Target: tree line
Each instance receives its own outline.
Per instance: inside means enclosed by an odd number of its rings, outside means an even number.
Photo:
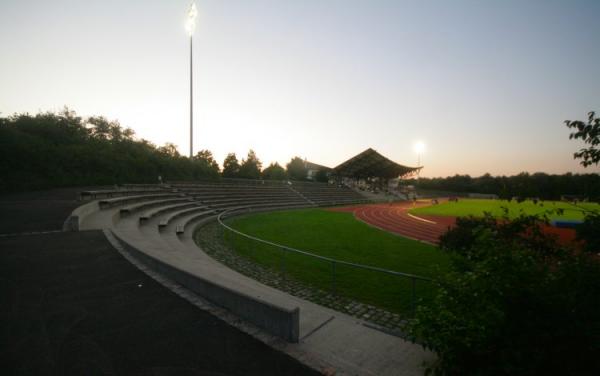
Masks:
[[[468,175],[456,175],[447,177],[410,179],[406,183],[414,185],[417,189],[463,193],[475,193],[496,194],[501,198],[524,197],[537,197],[543,199],[557,199],[566,194],[586,197],[592,200],[600,200],[600,175],[592,173],[584,174],[576,174],[568,173],[560,175],[543,173],[539,172],[532,174],[524,172],[513,176],[493,176],[488,173],[479,177],[472,177]]]
[[[282,180],[287,179],[306,180],[306,171],[304,160],[295,156],[284,168],[277,163],[272,163],[264,169],[260,160],[252,149],[240,163],[233,152],[225,158],[222,171],[209,150],[200,150],[192,159],[181,155],[173,143],[158,146],[144,139],[137,139],[132,129],[124,127],[117,121],[110,121],[101,116],[81,117],[71,110],[66,108],[57,113],[19,114],[0,118],[0,192],[8,192],[43,189],[55,187],[120,184],[125,183],[157,183],[159,175],[164,180],[183,180],[216,179],[223,177]]]

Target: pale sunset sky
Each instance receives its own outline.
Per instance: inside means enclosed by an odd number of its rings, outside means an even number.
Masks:
[[[550,173],[599,172],[598,166],[583,170],[571,155],[583,144],[568,140],[569,131],[563,124],[564,119],[586,119],[588,110],[600,111],[600,0],[485,1],[281,0],[197,0],[198,16],[194,42],[194,150],[210,149],[221,164],[227,152],[235,152],[240,160],[252,147],[265,165],[276,160],[282,165],[295,155],[333,167],[370,146],[396,162],[416,166],[415,142],[425,142],[422,176],[501,174],[542,171]],[[0,0],[0,116],[23,112],[56,111],[66,105],[82,116],[103,115],[133,129],[137,136],[159,145],[173,141],[183,155],[189,154],[189,39],[184,27],[189,0],[30,1]]]

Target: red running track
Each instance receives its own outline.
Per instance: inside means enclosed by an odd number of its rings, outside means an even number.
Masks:
[[[415,216],[408,213],[411,208],[430,205],[430,202],[401,202],[390,204],[374,204],[353,206],[334,208],[330,208],[331,211],[348,212],[352,212],[356,218],[372,226],[409,238],[433,244],[439,244],[439,237],[447,231],[449,227],[453,226],[455,222],[455,218],[451,217],[445,217]]]
[[[439,237],[449,229],[455,225],[456,217],[413,215],[407,212],[412,208],[431,205],[429,201],[423,201],[415,203],[409,202],[404,202],[389,204],[373,204],[331,208],[328,210],[342,212],[352,212],[356,218],[372,226],[409,238],[437,245],[439,242]],[[559,242],[563,244],[575,243],[575,231],[572,229],[558,228],[550,226],[543,226],[544,231],[557,237]]]

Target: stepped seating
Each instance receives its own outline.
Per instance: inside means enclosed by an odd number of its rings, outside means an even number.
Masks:
[[[120,215],[127,215],[139,211],[152,208],[158,206],[163,206],[166,204],[171,204],[187,202],[193,201],[193,199],[188,197],[179,197],[181,198],[163,199],[155,200],[151,201],[147,201],[135,204],[130,205],[126,207],[120,209]]]
[[[117,206],[143,201],[147,201],[155,199],[165,199],[179,197],[186,197],[180,193],[161,193],[159,194],[149,194],[128,196],[106,199],[101,200],[98,202],[100,209],[105,209]]]
[[[270,188],[250,188],[246,189],[239,187],[234,188],[226,187],[216,187],[214,188],[192,189],[184,189],[178,188],[178,191],[191,195],[223,194],[286,194],[290,192],[286,187],[274,189]]]
[[[160,220],[158,224],[158,228],[161,229],[167,226],[175,219],[188,214],[197,213],[201,212],[206,214],[215,212],[216,211],[205,206],[197,206],[199,207],[194,207],[175,211],[169,215]]]
[[[200,197],[194,196],[194,199],[204,203],[210,204],[212,203],[217,204],[229,202],[238,202],[260,200],[274,200],[272,201],[289,200],[293,201],[303,199],[297,195],[291,196],[287,195],[285,196],[281,195],[275,196],[270,196],[256,195],[249,196],[231,196],[227,198],[222,197],[212,198]]]
[[[156,216],[162,215],[175,210],[201,206],[201,204],[192,200],[191,202],[163,206],[147,211],[139,216],[139,222],[142,223]]]
[[[214,219],[218,213],[217,209],[212,211],[207,211],[193,214],[179,218],[175,227],[175,233],[178,235],[185,233],[185,229],[194,223],[198,224],[199,220],[208,221]]]
[[[307,199],[320,206],[345,204],[356,203],[367,201],[364,196],[345,186],[339,187],[335,185],[314,183],[295,183],[292,188]]]
[[[301,208],[345,202],[357,202],[361,197],[346,189],[332,189],[326,185],[302,185],[250,183],[220,181],[215,183],[173,184],[168,189],[164,186],[159,190],[143,189],[137,194],[123,194],[118,197],[105,198],[87,204],[80,212],[81,229],[100,228],[110,228],[111,236],[137,258],[151,267],[166,273],[183,285],[194,290],[207,298],[290,342],[297,342],[300,336],[300,315],[296,304],[279,297],[278,292],[240,275],[222,266],[198,249],[193,240],[194,230],[201,224],[215,219],[219,213],[229,210],[238,214],[292,208]],[[321,323],[330,318],[324,314],[317,321]],[[134,187],[126,192],[139,192]],[[311,327],[307,326],[306,333],[310,333]]]
[[[285,206],[286,204],[293,205],[299,205],[310,206],[310,204],[306,202],[306,200],[299,198],[291,200],[289,199],[276,200],[268,199],[257,199],[247,200],[231,201],[216,203],[206,203],[212,208],[228,209],[232,207],[245,207],[262,206],[270,204],[280,204],[280,206]]]
[[[80,192],[80,200],[95,199],[99,197],[109,198],[113,197],[146,194],[157,194],[161,193],[168,192],[168,190],[162,189],[157,186],[153,186],[152,188],[137,188],[133,189],[127,188],[122,189],[100,190],[92,190],[84,191]]]

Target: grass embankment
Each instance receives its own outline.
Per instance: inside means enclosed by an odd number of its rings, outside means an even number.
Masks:
[[[570,203],[555,201],[544,201],[536,203],[530,200],[524,201],[520,203],[514,201],[498,200],[472,199],[459,199],[459,202],[448,202],[437,205],[413,209],[409,212],[416,215],[455,216],[483,216],[485,212],[489,212],[494,216],[499,217],[504,214],[503,208],[507,208],[509,217],[514,218],[518,216],[522,213],[528,215],[541,215],[545,213],[559,209],[563,210],[562,216],[556,213],[548,214],[549,219],[570,220],[583,220],[584,216],[584,210],[600,210],[600,205],[595,203],[580,203],[576,206]]]
[[[234,218],[228,222],[233,228],[256,237],[330,258],[428,277],[434,277],[448,266],[447,256],[437,248],[426,244],[397,236],[369,226],[356,220],[351,213],[333,212],[320,209],[306,209],[257,214]],[[335,292],[369,304],[398,312],[406,312],[410,311],[411,289],[410,279],[357,268],[345,265],[335,264]],[[228,240],[241,255],[248,257],[258,263],[281,270],[282,266],[285,273],[323,289],[331,289],[334,285],[332,278],[332,263],[291,252],[284,252],[278,248],[253,241],[238,236],[234,237],[229,236]],[[416,281],[416,295],[426,301],[431,298],[435,288],[430,282]]]

